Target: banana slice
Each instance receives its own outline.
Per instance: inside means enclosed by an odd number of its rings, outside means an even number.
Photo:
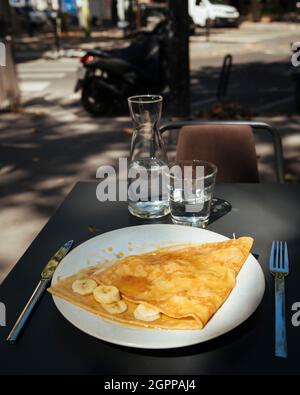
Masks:
[[[91,279],[77,279],[72,285],[72,290],[76,293],[80,294],[81,295],[88,295],[93,293],[94,289],[96,289],[98,285],[97,282]]]
[[[93,294],[96,301],[102,304],[109,304],[114,303],[120,301],[120,293],[117,287],[113,286],[103,285],[101,285],[94,289]]]
[[[102,306],[108,313],[113,314],[120,314],[126,311],[127,309],[127,305],[123,300],[119,300],[118,302],[107,304],[102,304]]]
[[[135,308],[134,315],[137,320],[146,321],[151,322],[149,321],[154,321],[160,318],[160,313],[156,310],[151,309],[140,303],[136,309]]]

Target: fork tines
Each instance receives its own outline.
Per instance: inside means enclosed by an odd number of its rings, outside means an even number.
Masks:
[[[288,249],[287,244],[286,242],[278,241],[273,241],[271,250],[270,259],[269,266],[270,264],[270,271],[275,274],[277,273],[288,274],[289,272],[289,268]]]

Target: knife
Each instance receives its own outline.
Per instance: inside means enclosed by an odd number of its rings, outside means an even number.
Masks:
[[[38,285],[24,309],[21,314],[10,333],[6,340],[10,344],[15,344],[23,328],[31,314],[34,308],[42,296],[44,292],[49,285],[53,275],[57,267],[61,261],[67,254],[73,246],[74,241],[70,240],[61,247],[54,255],[47,264],[43,270],[41,275],[41,279]]]

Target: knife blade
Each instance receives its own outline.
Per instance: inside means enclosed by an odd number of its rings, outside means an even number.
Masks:
[[[61,261],[67,254],[73,246],[74,241],[70,240],[61,247],[53,256],[48,262],[41,274],[41,279],[38,285],[32,295],[15,324],[11,331],[6,340],[10,344],[15,344],[20,334],[32,312],[34,308],[42,296],[44,292],[48,286],[57,267]]]

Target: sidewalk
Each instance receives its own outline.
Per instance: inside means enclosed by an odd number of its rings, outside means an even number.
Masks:
[[[128,39],[124,38],[124,32],[120,29],[115,28],[113,29],[105,29],[93,32],[90,37],[85,37],[83,33],[79,31],[72,31],[67,33],[63,33],[60,40],[61,50],[67,52],[71,50],[76,51],[91,49],[100,46],[104,49],[109,49],[113,47],[127,45],[129,41]],[[18,62],[35,59],[43,57],[47,58],[50,53],[51,57],[56,51],[56,45],[54,33],[45,33],[41,34],[38,34],[32,37],[24,35],[15,39],[14,43],[16,56]],[[74,52],[74,53],[76,57],[76,52]]]
[[[291,57],[290,43],[299,41],[299,24],[295,23],[280,22],[266,23],[260,23],[244,22],[239,29],[212,29],[208,42],[205,36],[204,31],[200,30],[196,35],[191,37],[190,44],[191,62],[192,66],[196,66],[198,61],[204,58],[215,58],[229,54],[237,56],[256,54],[260,53],[268,57],[284,56]]]
[[[0,202],[1,234],[0,265],[0,280],[8,272],[23,253],[69,191],[78,180],[95,179],[96,170],[102,164],[114,164],[119,157],[128,155],[130,137],[121,130],[128,125],[127,119],[104,119],[94,120],[84,116],[79,120],[77,116],[57,105],[48,110],[31,110],[27,113],[11,114],[1,114],[0,125],[0,185],[1,193]]]

